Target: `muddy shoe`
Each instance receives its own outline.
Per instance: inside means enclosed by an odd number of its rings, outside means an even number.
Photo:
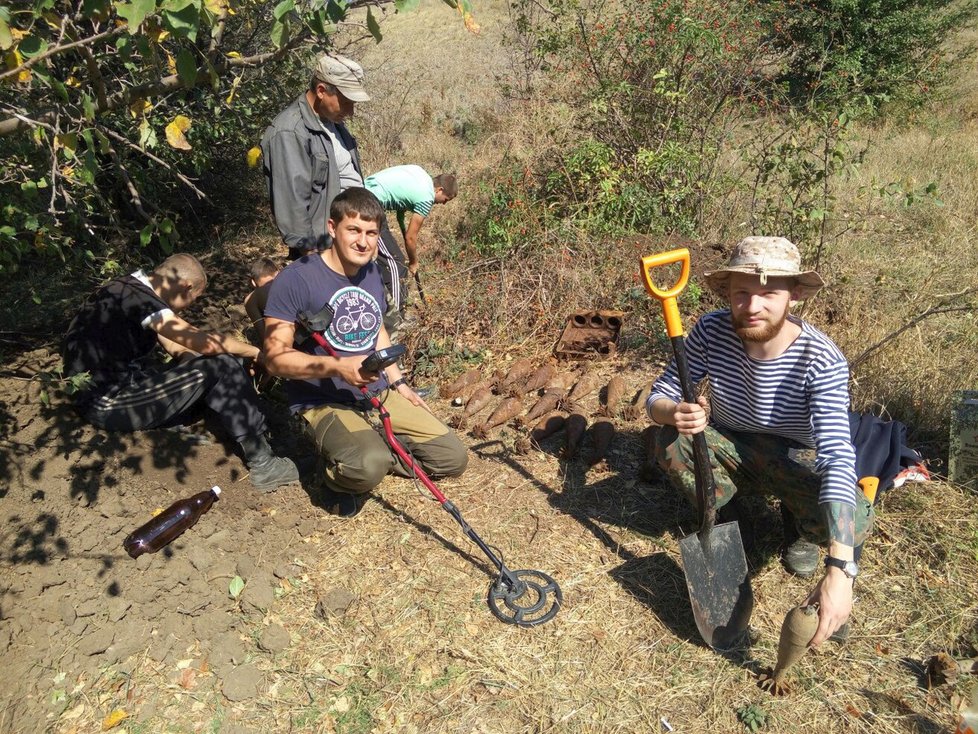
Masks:
[[[802,578],[808,578],[814,574],[819,562],[819,549],[817,545],[800,538],[790,544],[783,554],[783,561],[789,572]]]
[[[284,485],[298,482],[300,478],[298,469],[292,459],[272,456],[254,464],[250,469],[250,479],[253,486],[260,492],[271,492]]]

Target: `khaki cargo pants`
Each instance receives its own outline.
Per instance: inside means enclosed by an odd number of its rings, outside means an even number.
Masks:
[[[795,517],[799,534],[808,541],[825,545],[829,539],[828,529],[818,503],[822,480],[807,461],[797,459],[792,449],[792,442],[779,437],[764,434],[737,432],[711,426],[706,429],[706,437],[716,488],[716,505],[718,509],[727,504],[735,494],[778,496]],[[696,508],[696,496],[692,437],[681,436],[674,426],[665,426],[659,432],[656,442],[656,459],[675,487],[683,492]],[[860,546],[872,531],[874,517],[873,508],[857,486],[855,514],[855,545]]]
[[[325,460],[325,479],[328,486],[337,491],[356,494],[370,492],[390,471],[403,478],[412,476],[373,425],[379,425],[379,413],[364,400],[354,406],[330,404],[315,407],[302,412],[320,454]],[[394,434],[429,477],[458,476],[466,469],[468,459],[467,450],[452,430],[425,409],[412,404],[395,390],[389,390],[381,400],[390,414]]]

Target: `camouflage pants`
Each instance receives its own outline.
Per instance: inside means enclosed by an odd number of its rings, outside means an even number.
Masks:
[[[827,544],[829,537],[825,518],[819,507],[818,499],[821,488],[821,477],[813,471],[812,463],[799,458],[793,449],[793,442],[776,436],[719,429],[711,426],[706,429],[706,437],[716,488],[716,508],[724,507],[736,494],[777,496],[795,517],[799,534],[811,543]],[[696,508],[696,496],[692,437],[680,436],[674,426],[665,426],[659,432],[656,443],[656,459],[675,487],[683,492]],[[872,531],[874,511],[862,491],[857,488],[855,515],[855,545],[860,546]]]

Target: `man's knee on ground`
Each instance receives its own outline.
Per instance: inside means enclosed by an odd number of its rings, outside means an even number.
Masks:
[[[369,492],[377,486],[389,472],[394,464],[394,459],[389,449],[384,444],[368,444],[360,446],[358,450],[341,457],[324,456],[327,466],[326,472],[327,478],[337,489],[351,493],[361,494]]]
[[[468,453],[466,448],[453,431],[442,436],[425,443],[426,454],[423,465],[428,473],[434,476],[453,477],[461,475],[467,467],[468,461]]]

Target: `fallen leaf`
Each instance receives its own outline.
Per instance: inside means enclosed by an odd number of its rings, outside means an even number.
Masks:
[[[862,718],[862,713],[856,708],[851,704],[847,704],[846,709],[847,713],[856,718]]]
[[[346,696],[342,696],[336,700],[330,708],[330,710],[340,714],[347,713],[351,707],[349,699]]]
[[[129,104],[129,110],[132,117],[135,118],[146,113],[152,108],[152,104],[145,98],[138,98]],[[160,507],[160,512],[163,510]]]
[[[102,723],[102,731],[107,731],[117,726],[130,715],[122,709],[116,709],[106,716]]]
[[[255,146],[247,152],[246,158],[248,166],[253,168],[257,166],[262,156],[261,147]]]
[[[165,129],[166,140],[171,147],[181,150],[191,150],[191,146],[186,139],[185,134],[191,127],[191,120],[185,116],[181,115],[177,115],[172,122],[167,125]]]

